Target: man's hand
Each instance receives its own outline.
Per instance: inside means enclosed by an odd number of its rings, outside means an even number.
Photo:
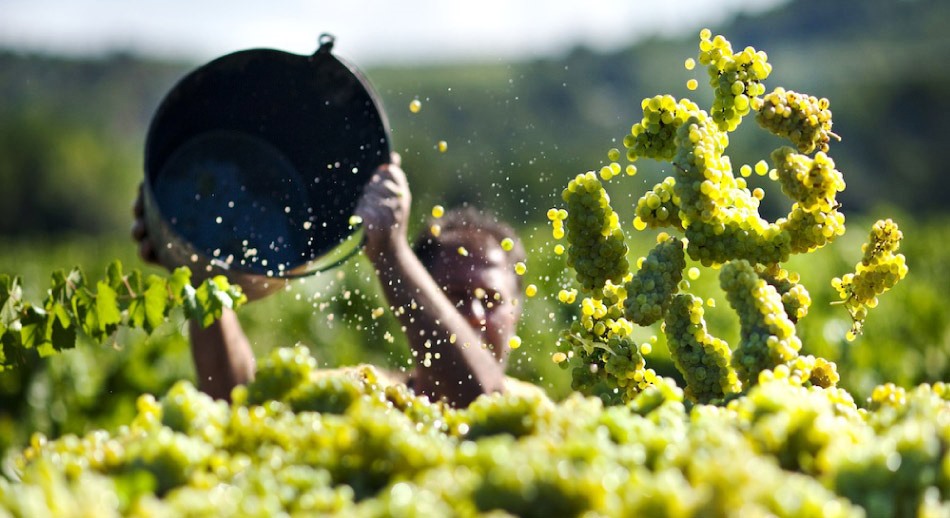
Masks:
[[[366,186],[354,213],[361,218],[365,231],[365,250],[370,257],[386,252],[397,245],[407,243],[407,231],[411,202],[411,195],[406,175],[400,167],[400,156],[393,152],[391,163],[380,166],[375,172]]]
[[[133,206],[133,216],[134,220],[131,229],[132,238],[137,242],[139,255],[143,261],[153,264],[160,265],[154,245],[151,240],[145,223],[144,214],[143,184],[140,183],[137,196]],[[162,265],[170,269],[172,268],[167,265]]]

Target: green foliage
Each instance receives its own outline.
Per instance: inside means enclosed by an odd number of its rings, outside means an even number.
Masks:
[[[234,308],[245,302],[246,298],[237,286],[232,286],[221,276],[206,280],[195,289],[190,283],[191,273],[186,267],[179,268],[166,277],[151,275],[144,277],[137,269],[123,275],[120,261],[115,261],[107,267],[103,280],[89,281],[78,267],[67,272],[55,270],[45,300],[39,305],[25,299],[19,278],[0,273],[0,343],[4,347],[0,353],[0,370],[24,363],[29,350],[36,351],[42,358],[74,347],[80,333],[95,343],[104,344],[113,339],[120,326],[142,329],[149,334],[166,321],[170,311],[181,306],[187,316],[208,327],[227,308]]]
[[[417,200],[415,222],[434,202],[452,206],[464,201],[491,208],[506,220],[528,224],[535,220],[534,207],[551,205],[568,179],[602,160],[602,145],[626,131],[642,97],[666,90],[677,96],[690,95],[684,84],[689,77],[705,83],[705,75],[669,66],[695,48],[692,38],[652,39],[607,54],[579,47],[554,58],[522,62],[457,63],[419,66],[360,63],[381,96]],[[950,191],[939,175],[943,163],[939,136],[950,134],[947,118],[931,115],[950,111],[950,100],[943,94],[950,79],[950,68],[941,65],[949,49],[943,31],[950,7],[939,1],[844,0],[831,7],[817,0],[801,0],[764,12],[726,22],[715,28],[765,50],[783,64],[769,79],[803,92],[848,91],[834,100],[835,131],[848,137],[836,145],[836,161],[847,166],[851,187],[840,199],[854,215],[882,203],[895,203],[918,215],[942,212]],[[124,232],[128,219],[128,205],[140,176],[142,145],[150,118],[164,93],[196,63],[162,63],[123,54],[84,60],[0,53],[0,156],[0,181],[6,197],[0,207],[0,234],[26,236],[37,233]],[[774,146],[775,138],[758,132],[748,123],[732,147],[736,157],[753,157]],[[652,185],[669,173],[643,163],[641,172]],[[766,198],[762,204],[770,216],[783,213],[787,208]],[[632,186],[615,188],[614,201],[641,189]],[[420,113],[411,113],[407,104],[416,98],[426,101]],[[348,41],[342,37],[334,48],[347,58]],[[449,142],[449,151],[441,154],[434,145],[441,140]],[[830,13],[817,23],[813,12]]]

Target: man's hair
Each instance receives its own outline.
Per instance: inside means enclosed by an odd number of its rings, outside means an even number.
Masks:
[[[455,246],[463,246],[470,251],[481,252],[492,246],[501,247],[501,242],[506,238],[513,240],[513,248],[505,253],[506,263],[513,268],[515,263],[525,260],[526,254],[523,246],[512,227],[500,221],[493,215],[477,210],[470,206],[447,210],[441,218],[431,218],[426,227],[418,236],[413,245],[414,252],[427,269],[430,268],[440,248],[446,243],[450,242]],[[439,225],[440,230],[436,236],[431,231],[432,225]]]

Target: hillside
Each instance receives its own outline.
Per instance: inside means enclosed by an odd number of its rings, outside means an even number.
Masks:
[[[669,70],[666,64],[695,55],[695,35],[678,40],[651,40],[611,54],[597,54],[581,47],[560,58],[516,63],[467,63],[407,68],[375,68],[365,71],[382,96],[393,127],[393,140],[416,187],[418,210],[428,203],[473,201],[518,222],[536,221],[557,196],[568,177],[600,166],[639,115],[639,100],[660,92],[708,99],[704,88],[693,94],[684,87],[688,78],[704,79],[701,71]],[[854,186],[841,196],[847,210],[857,213],[879,204],[895,204],[920,215],[943,211],[950,187],[939,175],[943,171],[942,141],[950,132],[950,101],[944,93],[950,81],[950,68],[945,59],[950,43],[943,29],[950,20],[950,5],[935,0],[822,2],[805,0],[753,17],[741,17],[715,29],[735,43],[767,50],[775,69],[771,82],[830,99],[837,132],[846,138],[833,149],[839,167]],[[194,63],[161,63],[123,54],[80,61],[4,52],[0,58],[0,182],[5,196],[0,208],[0,235],[31,235],[65,232],[92,233],[126,231],[128,207],[141,174],[141,156],[148,120],[162,96]],[[756,162],[778,144],[748,122],[730,147],[734,164]],[[629,192],[639,192],[660,175],[643,164],[642,181],[629,183]],[[411,114],[406,106],[414,97],[425,101],[420,114]],[[439,154],[434,145],[441,139],[450,143],[448,152]],[[784,213],[786,207],[772,207],[774,214]],[[345,40],[336,49],[345,57]],[[684,85],[670,93],[669,84]]]

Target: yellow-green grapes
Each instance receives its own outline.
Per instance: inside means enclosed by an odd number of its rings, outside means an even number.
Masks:
[[[642,354],[636,343],[630,337],[634,326],[624,317],[623,304],[627,293],[623,286],[607,282],[601,292],[585,298],[581,301],[579,320],[574,321],[570,328],[561,332],[559,346],[569,348],[568,356],[573,357],[572,387],[585,393],[599,395],[608,405],[628,402],[650,383],[645,374]],[[576,291],[560,290],[559,300],[566,303],[573,302]],[[568,367],[567,363],[558,362],[564,368]]]
[[[560,209],[552,208],[547,211],[547,216],[552,224],[552,235],[555,239],[559,240],[565,237],[564,221],[568,215],[566,209]]]
[[[709,334],[707,330],[701,299],[687,293],[674,296],[665,317],[665,332],[672,359],[678,371],[683,375],[686,382],[685,395],[691,400],[705,403],[710,401],[723,399],[726,395],[739,392],[740,386],[735,372],[730,365],[731,357],[731,350],[726,342]]]
[[[566,234],[569,246],[567,264],[575,270],[578,281],[582,288],[590,292],[599,291],[609,281],[619,283],[627,273],[629,268],[626,258],[627,248],[617,214],[610,206],[609,197],[597,177],[592,171],[575,177],[563,191],[562,196],[567,205]]]
[[[848,393],[821,380],[833,378],[833,365],[804,357],[762,372],[758,384],[730,397],[724,406],[686,402],[682,391],[650,369],[636,370],[629,380],[646,386],[624,405],[605,406],[601,400],[575,394],[555,403],[538,390],[482,395],[466,408],[452,408],[419,396],[370,367],[310,372],[282,398],[249,405],[245,389],[235,389],[231,404],[214,400],[183,381],[159,399],[147,394],[138,398],[134,418],[112,431],[101,430],[49,440],[36,434],[25,449],[9,461],[6,469],[16,477],[0,477],[0,514],[15,516],[421,516],[539,515],[548,516],[730,516],[738,509],[754,509],[776,517],[816,516],[837,517],[941,515],[946,506],[950,389],[944,382],[903,389],[888,383],[874,389],[867,409],[859,409]],[[295,370],[287,362],[310,364],[306,351],[276,352],[268,361],[286,372]],[[293,409],[288,396],[310,394],[308,409]]]
[[[811,304],[811,299],[810,295],[804,286],[797,282],[797,274],[791,274],[785,269],[774,264],[767,267],[760,267],[756,269],[758,276],[774,287],[780,296],[787,316],[794,323],[805,317]]]
[[[861,262],[857,263],[854,272],[832,280],[832,285],[838,292],[853,321],[853,326],[846,336],[850,340],[861,334],[868,309],[876,307],[878,303],[877,297],[893,287],[906,276],[908,269],[903,254],[896,254],[903,236],[896,223],[888,219],[877,221],[872,227],[868,242],[862,245],[863,256]]]
[[[789,382],[805,387],[818,387],[826,389],[835,387],[840,379],[837,369],[836,364],[822,358],[809,355],[801,355],[787,363],[789,370]]]
[[[740,343],[733,353],[732,363],[743,386],[755,383],[760,372],[787,362],[795,358],[801,348],[801,340],[796,336],[794,324],[786,315],[782,299],[775,288],[759,277],[754,269],[746,260],[735,260],[723,266],[720,273],[720,284],[731,306],[739,316],[740,324]]]
[[[779,87],[762,97],[756,117],[757,122],[775,135],[789,139],[801,153],[811,153],[816,149],[827,153],[831,136],[836,136],[831,132],[832,124],[832,116],[827,99],[801,94]]]
[[[784,146],[772,152],[771,158],[777,172],[783,193],[799,205],[804,210],[813,212],[817,210],[827,214],[837,207],[836,194],[844,190],[845,186],[842,174],[835,169],[834,161],[823,152],[818,152],[814,158],[799,154],[789,147]]]
[[[744,179],[737,180],[732,173],[730,160],[722,154],[729,138],[701,112],[679,129],[676,140],[678,150],[672,162],[677,171],[674,191],[680,200],[680,215],[688,243],[687,251],[692,259],[699,261],[705,266],[721,264],[733,259],[742,259],[762,264],[786,261],[790,252],[790,236],[776,224],[767,222],[758,215],[759,202],[744,185]]]
[[[735,54],[730,43],[721,35],[712,36],[707,30],[701,34],[699,58],[701,64],[706,65],[714,95],[711,113],[712,118],[722,131],[732,131],[739,125],[743,117],[749,113],[757,97],[765,93],[764,80],[771,74],[772,67],[767,61],[767,55],[749,46]]]
[[[807,211],[801,208],[798,204],[794,203],[790,212],[787,217],[779,220],[778,224],[789,237],[790,241],[789,248],[792,253],[806,253],[811,252],[826,245],[845,232],[845,216],[836,210],[828,212],[816,211]]]
[[[679,199],[675,192],[675,178],[671,176],[656,185],[639,199],[636,205],[636,217],[645,224],[645,228],[670,228],[683,230],[683,224],[679,217]]]
[[[632,126],[630,134],[624,137],[623,144],[627,149],[628,159],[635,159],[639,157],[666,160],[671,159],[676,151],[674,140],[677,129],[699,110],[698,106],[688,99],[678,100],[669,95],[659,95],[652,98],[644,99],[641,104],[643,115],[642,120]]]
[[[626,285],[626,298],[624,302],[625,315],[627,319],[642,326],[647,326],[663,318],[665,312],[682,279],[685,266],[684,244],[681,239],[661,235],[658,239],[658,243],[649,253],[640,268]]]
[[[651,376],[647,375],[643,357],[636,343],[629,337],[618,334],[608,333],[603,325],[590,330],[586,329],[580,322],[574,322],[570,329],[562,331],[559,342],[561,346],[569,347],[570,354],[565,356],[573,359],[570,363],[563,361],[558,363],[563,369],[572,365],[572,389],[587,394],[599,396],[606,404],[624,404],[635,398],[637,394],[652,383]]]

